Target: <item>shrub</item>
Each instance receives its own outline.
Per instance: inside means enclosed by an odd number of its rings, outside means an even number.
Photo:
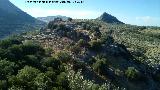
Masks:
[[[14,39],[8,39],[0,41],[0,46],[1,48],[5,48],[5,49],[11,46],[16,44],[17,45],[21,44],[22,42],[20,40]]]
[[[40,72],[38,69],[32,67],[26,66],[24,68],[20,70],[16,76],[14,76],[10,77],[8,81],[11,86],[25,87],[23,88],[31,90],[35,89],[33,83],[34,85],[34,81],[33,81],[37,76]]]
[[[66,63],[71,60],[71,55],[70,55],[66,52],[64,51],[62,52],[63,51],[56,53],[55,56],[56,59],[61,61],[62,63]]]
[[[51,67],[56,70],[58,70],[60,68],[61,62],[58,60],[52,57],[48,57],[50,58],[46,58],[42,63],[43,66],[46,67]]]
[[[16,64],[12,62],[5,60],[1,60],[0,58],[0,79],[3,80],[7,78],[9,76],[13,74],[16,67]]]
[[[75,54],[79,54],[81,50],[80,46],[76,45],[70,47],[70,51],[74,53]]]
[[[128,67],[128,68],[125,72],[126,77],[131,80],[137,80],[139,77],[139,71],[133,67]]]
[[[101,47],[101,41],[99,40],[93,40],[89,42],[90,44],[90,48],[93,50],[99,50]]]
[[[93,69],[100,74],[104,74],[102,73],[105,72],[105,67],[106,65],[104,60],[97,60],[96,63],[93,64]]]
[[[89,46],[88,42],[83,39],[80,39],[77,43],[78,46],[83,47],[88,47]]]

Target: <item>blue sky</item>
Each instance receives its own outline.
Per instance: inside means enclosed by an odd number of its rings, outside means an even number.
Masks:
[[[38,17],[51,16],[59,15],[68,16],[74,18],[82,18],[87,19],[85,18],[92,19],[96,18],[99,16],[104,12],[111,14],[116,17],[123,22],[129,24],[137,25],[154,26],[160,26],[160,0],[84,0],[84,3],[80,4],[31,4],[24,2],[27,0],[10,0],[11,2],[21,9],[34,17]],[[76,1],[74,0],[69,0],[72,1]],[[62,1],[60,0],[59,0],[57,1]],[[36,0],[38,1],[40,0]]]

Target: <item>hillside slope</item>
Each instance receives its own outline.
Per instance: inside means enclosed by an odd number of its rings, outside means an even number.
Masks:
[[[22,32],[27,30],[31,30],[38,26],[44,25],[44,23],[43,22],[38,20],[31,16],[26,13],[18,8],[14,5],[8,0],[0,0],[0,38],[5,37],[11,34],[16,33]]]
[[[120,89],[113,89],[114,90],[123,90],[124,87],[127,90],[159,90],[160,79],[158,78],[160,74],[159,66],[158,62],[159,62],[158,58],[159,49],[151,51],[149,49],[155,48],[159,48],[158,41],[154,48],[153,44],[151,47],[146,47],[144,43],[152,43],[152,40],[148,41],[147,39],[148,35],[143,37],[139,36],[135,36],[140,34],[140,35],[144,33],[148,34],[148,27],[135,26],[123,24],[104,23],[103,21],[91,20],[82,21],[74,20],[72,21],[53,21],[48,24],[48,26],[40,31],[39,34],[33,35],[24,35],[25,41],[31,40],[40,44],[45,48],[49,48],[53,50],[53,56],[62,51],[68,53],[72,59],[67,64],[71,65],[72,70],[77,71],[80,69],[82,70],[81,74],[82,74],[84,80],[88,80],[92,81],[96,84],[102,85],[102,84],[110,82]],[[153,60],[149,62],[149,61],[152,57]],[[114,86],[110,86],[110,88],[114,88]],[[156,41],[157,39],[155,36],[154,38]],[[148,39],[154,39],[152,37]],[[149,52],[154,52],[153,54]],[[155,61],[156,59],[157,63]],[[80,83],[77,84],[80,85]]]
[[[138,26],[123,24],[115,18],[110,19],[108,23],[103,20],[91,19],[93,20],[83,19],[76,19],[65,21],[59,18],[52,21],[50,21],[47,26],[44,27],[35,33],[24,33],[18,36],[12,37],[8,39],[4,40],[0,40],[0,89],[5,90],[20,90],[35,90],[39,89],[46,90],[108,90],[160,90],[160,59],[159,55],[160,51],[160,40],[159,36],[160,32],[160,27],[156,27]],[[104,17],[108,15],[103,15]]]

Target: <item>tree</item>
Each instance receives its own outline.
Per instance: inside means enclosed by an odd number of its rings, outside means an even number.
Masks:
[[[6,57],[7,58],[11,60],[21,60],[23,57],[23,52],[21,46],[22,45],[13,45],[7,49],[8,51]]]
[[[45,55],[45,51],[41,46],[31,43],[26,44],[22,45],[23,54],[26,55],[37,55],[41,56]]]
[[[37,59],[39,58],[34,55],[26,55],[25,57],[24,55],[23,63],[24,61],[25,65],[29,65],[35,67],[40,67],[41,63],[40,65],[40,59]]]
[[[35,90],[34,81],[34,79],[38,76],[36,75],[40,74],[40,71],[37,69],[29,66],[25,66],[24,68],[19,71],[17,75],[12,77],[12,78],[9,79],[9,84],[10,82],[11,86],[24,87],[25,89],[34,90]]]
[[[0,80],[4,80],[9,76],[13,74],[15,69],[16,69],[16,64],[12,62],[5,60],[0,59]]]
[[[23,80],[24,82],[27,81],[28,82],[33,80],[33,77],[34,79],[37,75],[38,74],[41,72],[37,69],[30,66],[26,66],[18,72],[17,76],[18,78]]]
[[[66,89],[69,89],[69,84],[68,86],[69,83],[67,79],[67,74],[65,72],[61,72],[63,73],[59,73],[61,74],[57,76],[57,83],[60,87],[61,86]]]
[[[39,73],[41,74],[38,74],[36,78],[34,80],[34,85],[35,85],[37,90],[51,90],[52,86],[52,80],[43,73]]]
[[[2,59],[6,58],[6,54],[7,50],[5,49],[0,48],[0,56]]]
[[[5,49],[15,44],[18,45],[22,43],[20,40],[16,39],[12,38],[14,39],[8,39],[0,41],[0,47]]]
[[[60,68],[61,63],[59,59],[58,61],[57,59],[53,57],[48,57],[50,58],[46,58],[46,59],[42,61],[42,65],[45,67],[51,67],[56,70],[59,70]]]
[[[106,71],[105,70],[106,65],[105,60],[101,59],[103,60],[97,60],[96,63],[93,64],[93,69],[100,74],[104,74],[102,73]]]
[[[57,77],[56,78],[56,74],[53,70],[49,70],[45,72],[45,75],[51,79],[53,83],[54,81],[55,83],[55,81]]]

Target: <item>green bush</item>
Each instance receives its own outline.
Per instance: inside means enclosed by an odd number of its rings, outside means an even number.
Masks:
[[[37,90],[50,90],[52,87],[52,80],[43,73],[39,73],[41,74],[38,74],[36,78],[34,80],[34,85],[36,86]]]
[[[1,48],[5,48],[5,49],[13,45],[18,45],[22,43],[20,40],[16,39],[12,38],[14,39],[7,39],[0,41],[0,46]]]
[[[70,51],[74,53],[75,54],[79,54],[81,50],[81,49],[79,45],[75,45],[70,47]]]
[[[15,71],[14,71],[16,67],[16,64],[12,62],[5,60],[1,60],[0,58],[0,80],[5,80],[8,76],[12,75]]]
[[[71,55],[68,55],[70,54],[64,51],[62,51],[57,53],[56,53],[54,57],[58,60],[59,60],[64,63],[66,63],[70,61],[71,59]]]
[[[97,60],[96,63],[93,64],[93,69],[100,74],[104,74],[102,73],[105,72],[105,68],[106,64],[104,60]]]
[[[67,74],[65,72],[61,72],[63,73],[59,73],[61,74],[57,76],[57,83],[58,85],[63,87],[64,88],[68,89],[69,87],[68,88],[69,84],[68,86],[69,83],[67,79]]]
[[[22,45],[23,54],[28,55],[34,55],[32,54],[37,55],[41,55],[39,56],[44,55],[45,55],[45,50],[39,45],[34,44],[30,43]]]
[[[88,41],[87,43],[84,39],[80,39],[77,43],[78,46],[83,47],[88,47],[89,46]]]
[[[51,67],[56,70],[59,70],[60,68],[61,63],[60,60],[58,60],[53,57],[49,57],[49,58],[44,59],[42,62],[43,67],[47,68],[45,67]]]
[[[100,40],[93,40],[89,42],[90,44],[90,49],[98,51],[100,48],[101,50],[101,44],[102,44]]]
[[[26,55],[25,57],[24,55],[24,59],[23,62],[27,65],[33,66],[36,67],[40,67],[41,63],[40,65],[40,59],[37,59],[39,58],[34,55]]]
[[[23,55],[23,51],[22,50],[21,45],[13,45],[6,50],[8,50],[7,53],[6,57],[9,59],[15,60],[19,60],[22,59]]]
[[[128,68],[125,72],[126,77],[131,80],[135,80],[139,79],[139,71],[133,67],[128,67]]]
[[[34,80],[40,72],[38,69],[28,66],[25,66],[24,68],[20,70],[16,76],[14,76],[10,77],[8,81],[9,81],[10,85],[13,86],[24,87],[26,89],[30,89],[31,90],[35,89],[34,84]]]

